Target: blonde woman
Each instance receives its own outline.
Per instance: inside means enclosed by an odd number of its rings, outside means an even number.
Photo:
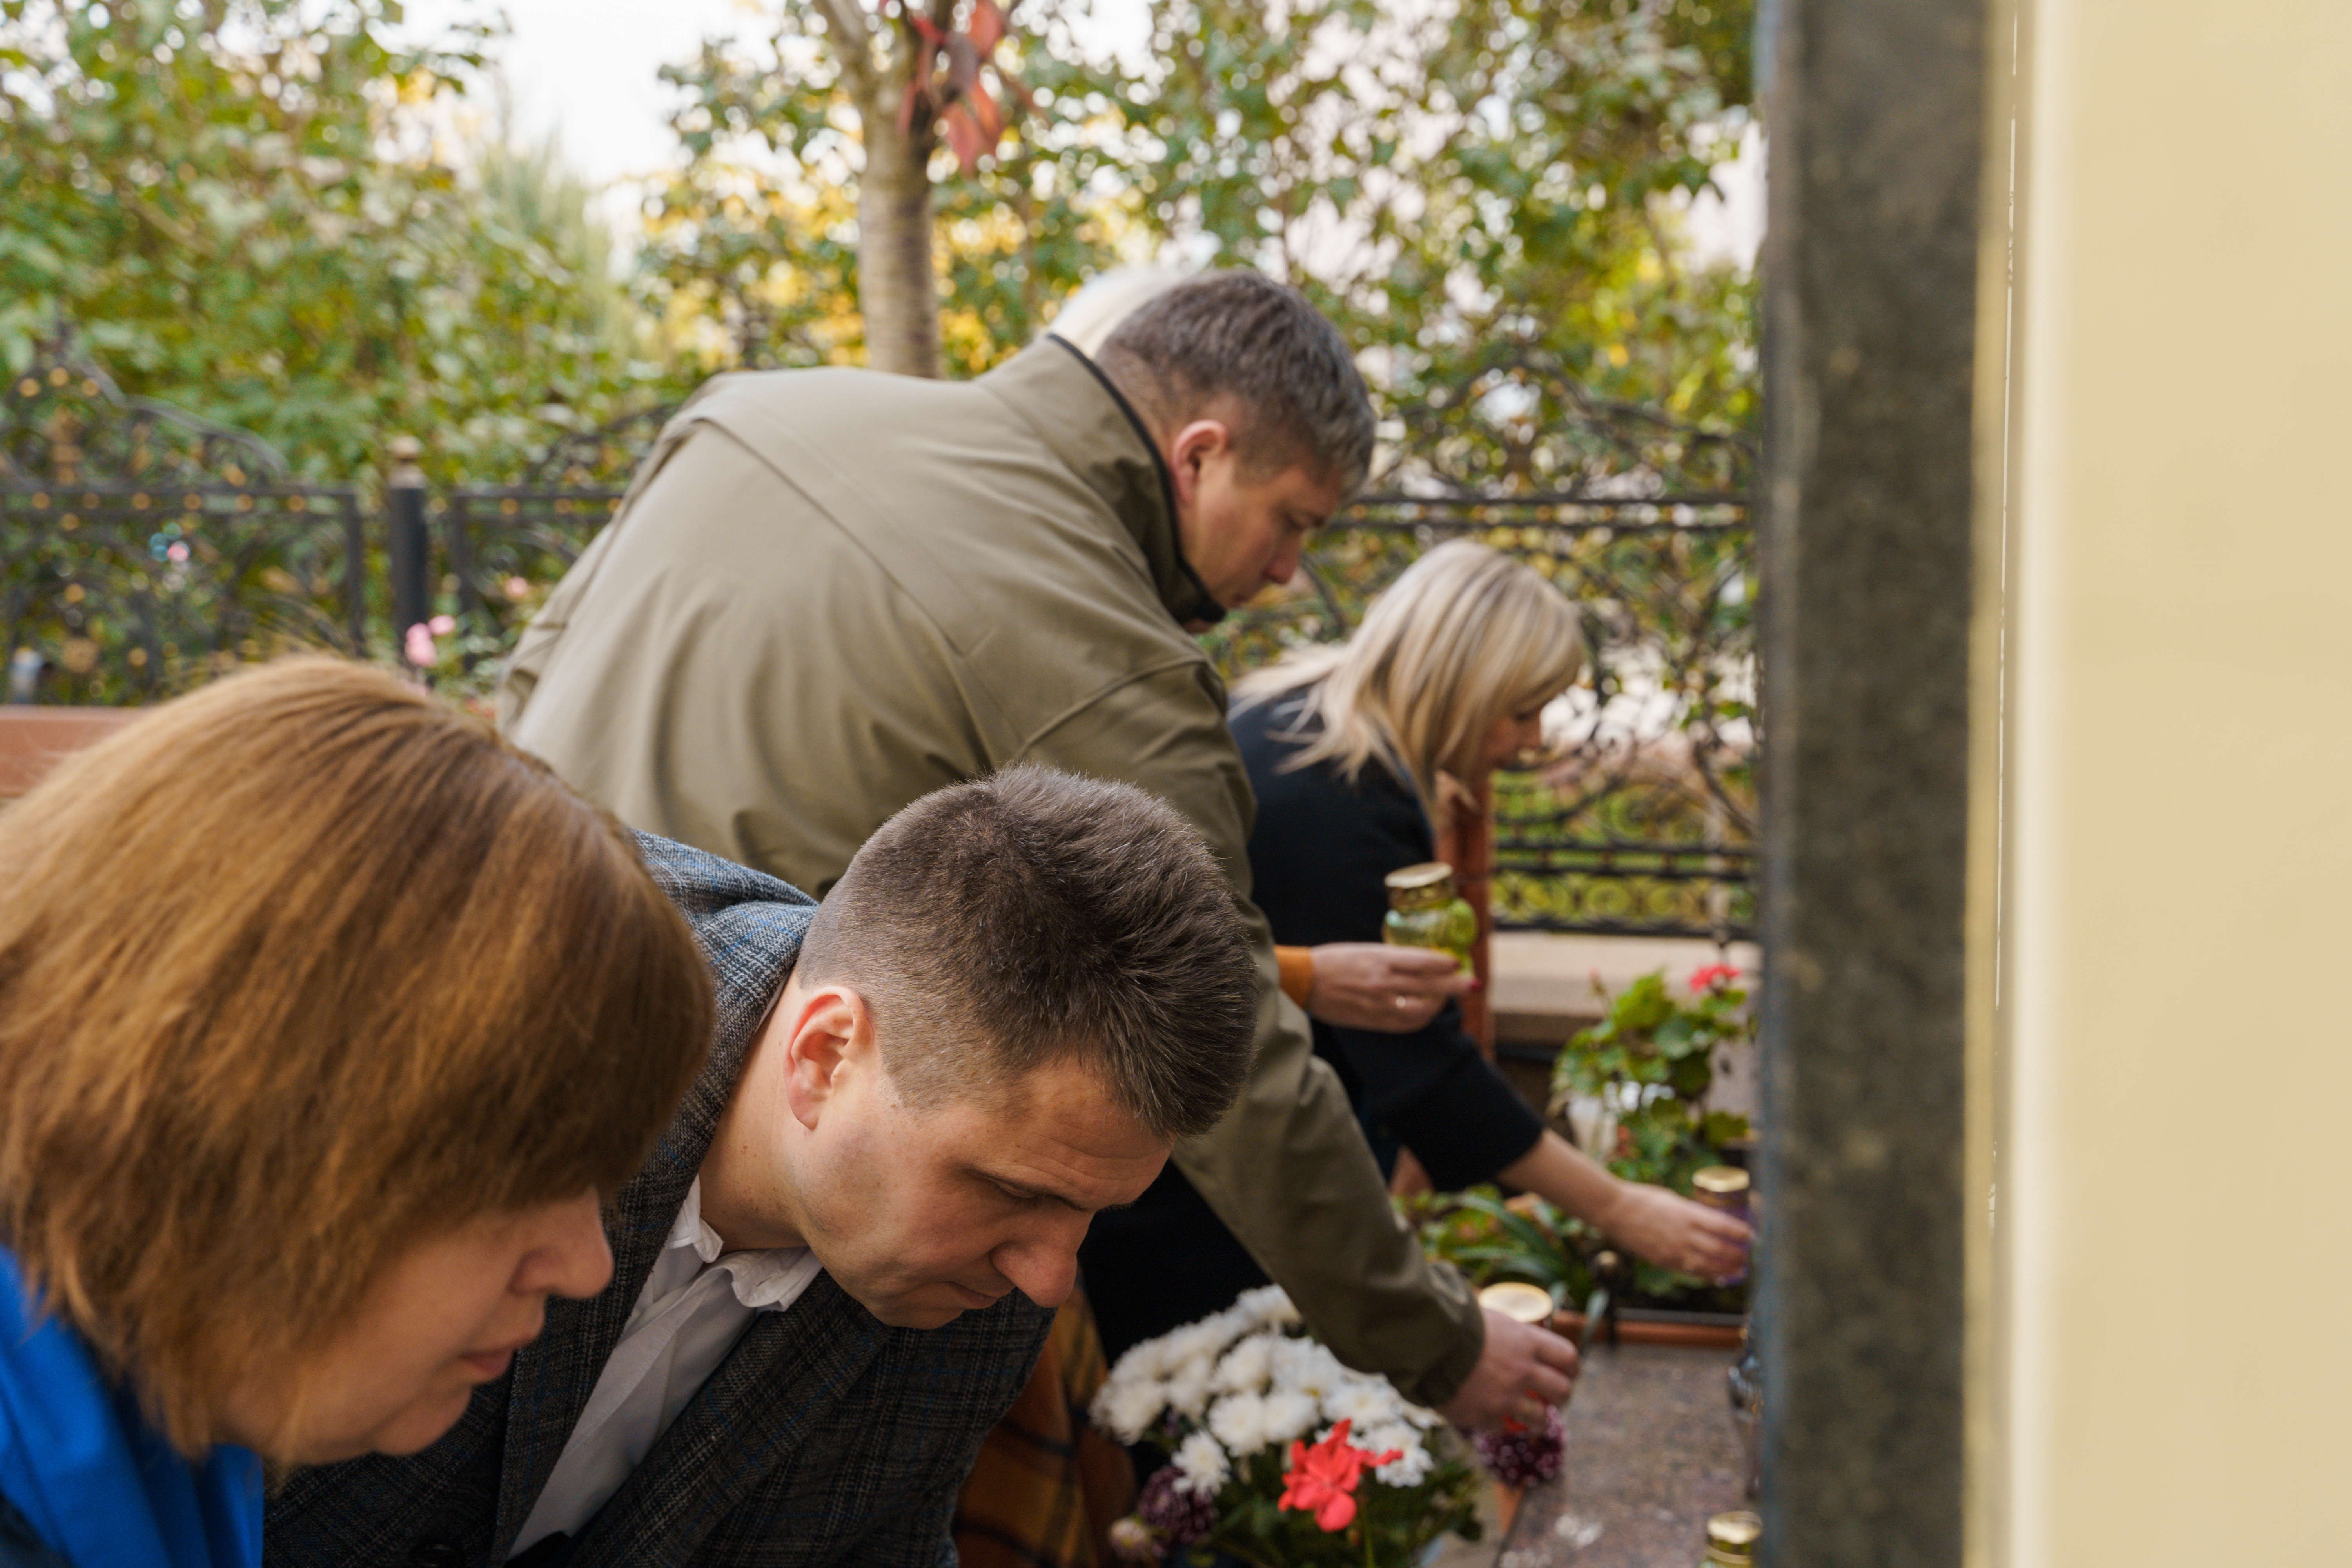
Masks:
[[[147,715],[72,760],[0,816],[0,1563],[226,1568],[261,1561],[261,1460],[299,1465],[430,1446],[539,1331],[548,1297],[595,1295],[612,1272],[598,1200],[633,1173],[699,1067],[712,1026],[709,985],[691,933],[644,868],[633,837],[481,725],[368,668],[306,659],[235,676]]]
[[[1434,858],[1434,829],[1449,779],[1468,785],[1539,743],[1541,710],[1574,680],[1583,656],[1570,604],[1533,571],[1484,546],[1457,541],[1429,551],[1377,601],[1348,643],[1306,650],[1238,682],[1231,721],[1258,805],[1249,847],[1254,897],[1280,944],[1314,948],[1380,940],[1388,871]],[[1369,1131],[1389,1147],[1408,1146],[1444,1190],[1496,1181],[1538,1194],[1653,1262],[1710,1279],[1736,1271],[1749,1233],[1740,1223],[1661,1188],[1622,1182],[1540,1123],[1462,1032],[1458,1007],[1449,1005],[1423,1027],[1402,1034],[1314,1019],[1316,1048],[1337,1069]],[[1264,1277],[1195,1193],[1139,1217],[1102,1215],[1088,1243],[1089,1285],[1109,1352],[1217,1309]],[[1185,1284],[1151,1300],[1117,1299],[1098,1285],[1143,1271],[1118,1267],[1114,1255],[1129,1250],[1160,1259],[1150,1278]]]

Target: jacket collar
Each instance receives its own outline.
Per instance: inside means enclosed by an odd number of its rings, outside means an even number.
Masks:
[[[1134,408],[1092,360],[1069,342],[1053,334],[982,378],[1117,515],[1145,557],[1162,606],[1180,623],[1214,624],[1225,615],[1183,555],[1178,532],[1172,479],[1155,441]]]

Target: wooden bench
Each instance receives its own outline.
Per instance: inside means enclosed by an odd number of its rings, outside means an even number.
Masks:
[[[12,799],[27,792],[64,755],[92,743],[144,711],[136,708],[89,708],[0,705],[0,800]]]

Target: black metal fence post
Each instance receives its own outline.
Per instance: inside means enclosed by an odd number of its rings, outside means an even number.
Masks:
[[[343,609],[352,654],[364,659],[368,655],[366,616],[366,542],[363,513],[357,491],[343,496],[341,506],[345,557],[345,573],[342,586]]]
[[[430,621],[431,611],[427,576],[429,546],[425,516],[425,477],[417,463],[423,446],[415,437],[394,437],[387,449],[393,463],[386,479],[389,532],[388,563],[393,602],[394,643],[405,659],[409,629]]]

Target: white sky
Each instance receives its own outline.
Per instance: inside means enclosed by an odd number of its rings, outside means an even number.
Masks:
[[[675,160],[675,145],[665,119],[675,96],[658,79],[659,67],[692,58],[705,37],[762,31],[769,8],[757,0],[405,0],[411,34],[430,37],[456,22],[505,13],[509,35],[496,49],[512,110],[514,133],[524,142],[555,132],[569,163],[608,195],[601,208],[625,238],[635,218],[633,182],[657,173]],[[1738,161],[1718,175],[1729,200],[1701,199],[1687,216],[1690,236],[1703,255],[1751,261],[1763,231],[1761,137],[1751,132]],[[1148,34],[1148,0],[1093,0],[1095,31],[1112,48],[1130,46]]]

